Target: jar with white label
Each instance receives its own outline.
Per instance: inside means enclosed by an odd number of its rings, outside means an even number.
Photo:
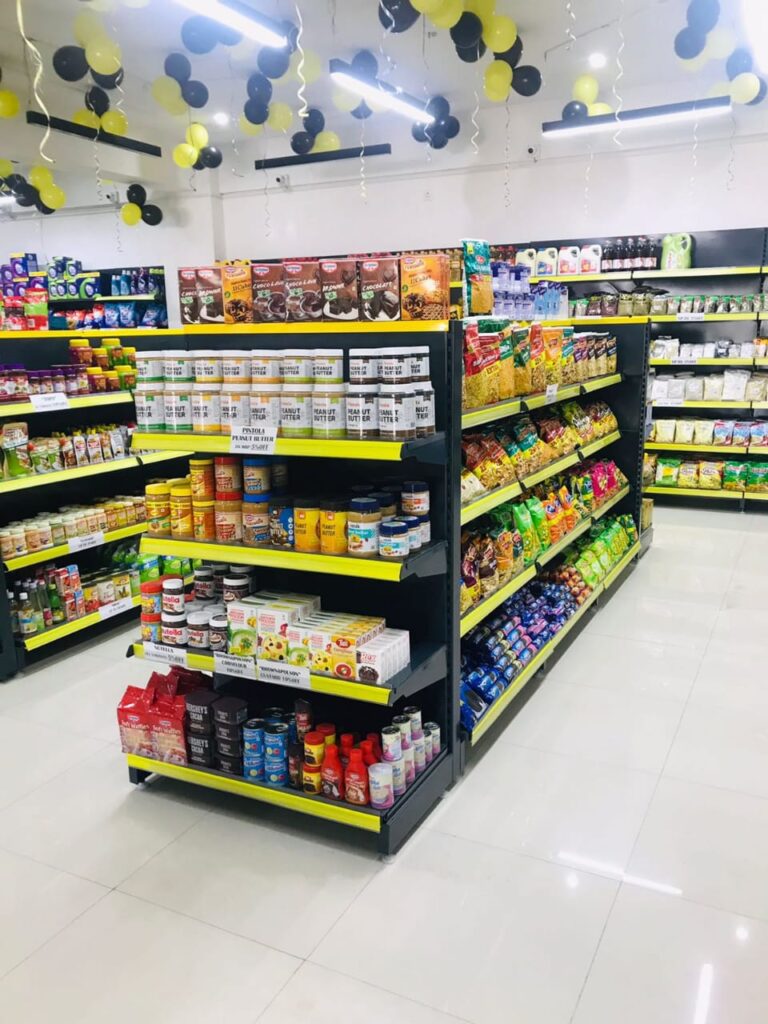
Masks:
[[[250,384],[245,383],[241,384],[225,384],[222,389],[221,396],[221,430],[223,434],[231,434],[232,428],[238,426],[246,426],[250,424]]]
[[[403,347],[382,349],[379,361],[379,371],[382,384],[411,384],[411,349]]]
[[[280,407],[279,436],[287,438],[308,438],[312,436],[312,400],[313,390],[311,384],[283,383],[280,398]]]
[[[140,431],[156,433],[165,432],[165,414],[164,387],[162,383],[137,383],[134,394],[137,426]]]
[[[211,614],[209,610],[197,610],[189,613],[187,622],[188,634],[188,645],[191,648],[202,649],[209,649],[210,645],[210,635],[209,626]]]
[[[193,360],[195,383],[200,384],[221,384],[223,380],[222,361],[221,353],[211,350],[199,350],[191,353]]]
[[[185,613],[177,614],[171,614],[163,612],[162,615],[161,636],[163,644],[179,647],[183,647],[187,645],[188,639],[188,631]]]
[[[221,385],[205,383],[195,383],[192,389],[192,412],[193,432],[203,434],[220,434],[222,430],[221,399]]]
[[[349,383],[367,385],[380,383],[380,366],[379,362],[381,353],[378,349],[371,348],[349,349]]]
[[[281,385],[255,382],[251,385],[250,400],[250,426],[278,427],[280,418],[280,403]]]
[[[314,381],[316,386],[324,383],[333,384],[343,384],[343,349],[317,349],[312,355]]]
[[[411,384],[382,384],[379,389],[379,434],[382,440],[399,441],[406,441],[416,437],[415,413],[415,399]]]
[[[164,394],[164,414],[166,433],[192,433],[192,388],[190,384],[182,383],[170,383],[165,385]]]
[[[283,350],[282,357],[282,372],[284,384],[311,384],[313,380],[313,351],[306,349],[299,349],[291,350]]]
[[[251,359],[250,352],[239,350],[226,350],[221,352],[223,381],[225,385],[229,384],[234,385],[250,384],[251,378]]]
[[[346,435],[346,386],[342,384],[317,383],[312,395],[312,436],[316,438],[337,439],[343,439]]]
[[[274,350],[251,350],[251,378],[254,385],[265,384],[279,384],[282,380],[282,353]]]
[[[427,437],[436,433],[435,416],[435,394],[431,382],[417,383],[413,385],[414,390],[416,433],[416,437]]]
[[[164,382],[164,358],[162,352],[138,352],[136,355],[136,374],[137,384],[160,383]]]
[[[379,437],[379,384],[349,384],[346,399],[346,431],[349,438],[361,440],[375,439]]]
[[[163,354],[163,374],[165,383],[192,383],[194,379],[194,370],[192,354],[184,350],[166,350]]]
[[[410,376],[413,382],[429,382],[431,378],[430,369],[430,351],[428,346],[418,346],[410,349]]]

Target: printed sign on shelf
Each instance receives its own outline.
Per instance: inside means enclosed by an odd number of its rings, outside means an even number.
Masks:
[[[133,597],[125,597],[99,608],[99,615],[102,620],[106,620],[118,615],[135,607]]]
[[[104,544],[104,533],[100,530],[95,532],[71,539],[68,543],[69,553],[75,553]]]
[[[146,659],[164,664],[187,667],[187,651],[165,644],[161,644],[150,642],[144,642],[143,646]]]
[[[549,384],[546,388],[546,398],[547,402],[554,402],[557,398],[559,385],[555,384]]]
[[[670,360],[673,365],[697,365],[698,361],[696,357],[675,357]]]
[[[311,689],[309,668],[284,664],[260,659],[258,663],[258,677],[260,681],[285,686],[306,689]]]
[[[232,426],[230,444],[230,453],[248,455],[248,454],[271,455],[275,452],[277,425],[273,423],[264,423],[250,426],[240,425]]]
[[[705,314],[702,312],[692,313],[678,313],[676,318],[678,322],[701,322],[705,320]]]
[[[59,392],[36,394],[29,395],[29,399],[34,408],[35,412],[43,412],[69,410],[70,406],[66,394]]]
[[[256,663],[253,658],[234,655],[222,652],[214,651],[214,673],[252,680],[257,679],[256,670]]]

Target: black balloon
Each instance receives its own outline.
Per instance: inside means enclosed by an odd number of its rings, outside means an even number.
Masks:
[[[164,63],[164,70],[166,75],[181,83],[188,80],[191,76],[192,68],[189,59],[183,54],[175,52],[167,56]]]
[[[378,62],[374,55],[368,50],[361,50],[356,54],[352,60],[351,65],[354,71],[359,75],[370,78],[375,78],[378,73]]]
[[[765,80],[761,78],[760,81],[760,90],[758,94],[748,105],[757,105],[763,102],[768,94],[768,85]]]
[[[452,139],[458,135],[460,128],[460,123],[456,117],[450,114],[448,117],[438,121],[438,127],[447,138],[448,139]]]
[[[262,48],[257,57],[257,64],[260,71],[266,76],[271,79],[277,79],[282,77],[288,69],[290,61],[290,51],[286,49]]]
[[[361,103],[350,112],[354,118],[362,120],[371,116],[373,112],[363,100]]]
[[[204,166],[209,169],[214,169],[221,165],[223,159],[223,155],[220,149],[214,146],[207,146],[200,150],[199,157]]]
[[[281,23],[287,40],[286,46],[290,53],[296,52],[299,32],[298,27],[292,22],[288,20],[285,20]]]
[[[521,58],[523,50],[523,42],[519,35],[512,46],[506,51],[502,53],[494,53],[495,59],[504,61],[510,65],[513,69],[517,66]]]
[[[585,119],[588,115],[588,108],[586,104],[578,101],[571,101],[563,108],[562,115],[562,120],[580,120]]]
[[[259,72],[255,72],[248,77],[247,86],[247,91],[249,98],[256,100],[260,100],[268,104],[271,99],[273,91],[273,87],[271,81],[264,75]]]
[[[86,92],[85,99],[85,104],[88,109],[92,111],[100,117],[109,110],[110,104],[109,96],[103,90],[97,86],[93,86]]]
[[[54,69],[58,76],[64,80],[70,82],[78,81],[83,78],[89,69],[83,48],[72,45],[67,45],[56,50],[52,60]]]
[[[706,38],[705,33],[691,27],[686,27],[677,34],[674,41],[674,50],[677,56],[682,59],[692,59],[698,56],[703,50],[706,44]]]
[[[193,170],[200,171],[205,169],[205,165],[203,164],[202,160],[199,155],[192,167]]]
[[[520,96],[529,97],[534,95],[540,90],[542,83],[542,78],[540,72],[535,66],[520,66],[514,70],[513,75],[512,87]]]
[[[426,130],[426,125],[422,123],[413,123],[411,131],[412,137],[418,142],[428,142],[428,136]]]
[[[47,206],[39,199],[35,202],[36,209],[41,213],[47,215],[53,214],[55,211],[51,208]]]
[[[726,63],[726,71],[730,80],[736,78],[739,74],[751,72],[753,67],[753,58],[749,50],[745,48],[738,48],[731,53]]]
[[[316,108],[310,108],[307,113],[303,118],[304,131],[314,136],[323,130],[325,125],[325,120],[324,116],[320,110]]]
[[[432,114],[437,121],[448,117],[450,113],[450,103],[443,97],[438,95],[430,99],[426,105],[426,109],[428,113]]]
[[[395,33],[400,33],[408,30],[418,21],[420,14],[412,5],[409,0],[379,0],[378,14],[381,25],[388,31]]]
[[[132,203],[141,207],[146,203],[147,197],[147,193],[144,187],[139,184],[131,184],[127,191],[127,202]]]
[[[243,38],[242,33],[228,26],[218,24],[216,28],[218,41],[226,46],[233,46],[238,44]]]
[[[296,155],[305,155],[310,152],[314,144],[314,135],[307,131],[295,132],[290,141],[291,148]]]
[[[181,84],[182,97],[192,108],[202,108],[207,104],[209,97],[209,91],[207,87],[204,83],[197,80],[190,80]]]
[[[17,195],[26,188],[28,184],[24,176],[19,174],[12,174],[5,179],[7,185],[15,195]]]
[[[161,223],[164,215],[161,210],[157,205],[149,204],[142,208],[142,221],[149,226],[156,226]]]
[[[720,5],[719,0],[692,0],[688,7],[687,18],[688,25],[700,32],[705,34],[712,30],[718,22],[720,15]]]
[[[487,46],[481,39],[478,44],[468,47],[456,46],[456,53],[462,61],[469,63],[477,62],[487,52]]]
[[[260,99],[249,99],[245,104],[243,109],[246,120],[253,124],[262,124],[266,122],[269,113],[268,104],[264,101]]]
[[[181,39],[186,49],[195,54],[201,55],[208,53],[214,49],[218,40],[219,24],[204,16],[196,15],[183,22],[181,29]]]
[[[457,47],[467,48],[477,45],[481,40],[483,28],[482,21],[476,14],[469,12],[465,12],[460,18],[458,22],[450,29],[450,34],[451,38]]]
[[[448,139],[443,133],[439,132],[429,134],[428,140],[430,147],[434,149],[442,149],[447,145]]]
[[[90,71],[93,81],[99,86],[108,90],[114,89],[121,85],[124,79],[125,73],[122,67],[112,75],[104,75],[96,72],[91,69]]]
[[[35,205],[39,199],[39,191],[33,186],[27,183],[23,189],[18,190],[16,194],[16,203],[21,207],[30,207]]]

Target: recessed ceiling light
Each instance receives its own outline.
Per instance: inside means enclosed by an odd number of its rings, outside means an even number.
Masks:
[[[228,125],[230,121],[229,115],[224,112],[218,112],[213,115],[213,119],[214,123],[222,127]]]
[[[607,58],[604,53],[596,52],[589,55],[589,64],[592,69],[597,70],[605,68],[607,64]]]

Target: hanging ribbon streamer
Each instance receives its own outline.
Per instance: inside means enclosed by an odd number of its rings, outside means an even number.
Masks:
[[[567,0],[566,7],[567,20],[566,29],[566,35],[568,38],[568,49],[571,50],[576,42],[575,25],[576,27],[576,16],[573,7],[573,0]]]
[[[366,205],[368,201],[367,181],[366,176],[366,166],[364,150],[365,148],[365,128],[366,118],[360,121],[361,130],[360,135],[360,193],[363,201]]]
[[[698,151],[699,141],[698,137],[699,127],[699,119],[694,120],[693,133],[692,160],[692,167],[689,185],[689,198],[693,204],[696,189],[698,166]]]
[[[266,166],[263,167],[264,193],[264,233],[266,238],[270,238],[272,231],[270,202],[269,183],[269,176]],[[268,156],[268,139],[266,131],[264,134],[264,153],[263,157],[265,164]]]
[[[297,75],[299,79],[299,87],[297,93],[297,97],[300,103],[298,114],[301,119],[305,117],[308,111],[308,107],[306,99],[306,87],[307,83],[304,74],[304,50],[302,46],[303,22],[301,11],[298,2],[295,6],[296,14],[299,29],[296,42],[297,49],[299,53],[299,61],[297,67]]]
[[[237,80],[233,70],[231,56],[228,56],[228,62],[230,74],[230,99],[229,103],[230,121],[233,127],[232,134],[231,145],[234,156],[238,162],[240,159],[240,155],[237,142],[237,121],[234,115],[234,88],[233,83]],[[244,178],[245,174],[238,170],[234,158],[231,166],[232,173],[234,177]]]
[[[594,146],[590,141],[589,148],[589,156],[585,170],[585,188],[584,211],[585,220],[588,220],[590,212],[591,188],[591,178],[594,160]]]
[[[337,5],[336,0],[328,0],[328,8],[331,24],[332,35],[335,37],[336,33],[336,21]]]
[[[388,35],[388,28],[384,26],[380,35],[379,54],[382,62],[386,62],[386,68],[380,72],[379,77],[387,77],[394,71],[397,65],[386,50],[384,45]],[[379,0],[380,9],[384,11],[386,17],[390,19],[390,25],[394,26],[394,20],[388,10],[384,7],[383,3]]]
[[[479,148],[477,140],[479,136],[480,128],[478,118],[480,107],[479,95],[476,87],[474,93],[475,104],[471,116],[471,122],[473,126],[473,132],[471,138],[471,142],[475,156],[479,155]]]
[[[504,204],[507,209],[512,206],[511,191],[511,118],[509,97],[505,104],[505,113],[506,117],[505,126],[505,138],[504,157],[505,161],[504,170]]]
[[[48,122],[50,122],[50,114],[40,92],[40,85],[43,74],[43,61],[39,50],[27,35],[24,21],[23,4],[22,0],[16,0],[16,12],[19,31],[30,54],[35,68],[33,80],[33,94],[36,102],[43,112]],[[39,146],[39,153],[42,159],[51,164],[56,162],[46,154],[45,149],[51,133],[50,123],[47,123],[45,132]]]
[[[620,4],[620,10],[619,17],[617,21],[617,30],[619,38],[619,45],[617,51],[616,58],[617,74],[614,80],[612,91],[616,104],[616,115],[620,114],[623,108],[623,98],[619,91],[619,84],[624,76],[624,68],[622,60],[622,55],[625,48],[626,42],[624,31],[625,5],[625,0],[619,0]],[[620,139],[622,127],[619,121],[614,136],[614,142],[619,148],[623,148],[623,144]]]
[[[730,116],[729,155],[727,170],[727,190],[732,191],[735,186],[735,172],[736,154],[735,139],[737,131],[737,125],[735,115],[734,108],[732,105]]]

